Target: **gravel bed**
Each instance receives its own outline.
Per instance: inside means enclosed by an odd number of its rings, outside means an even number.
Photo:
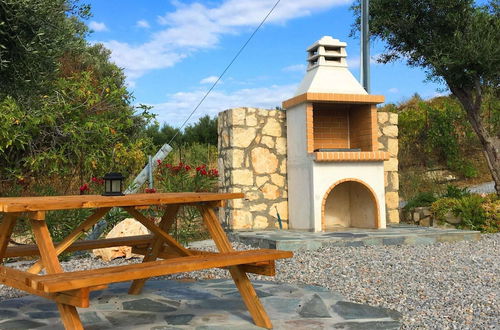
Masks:
[[[250,275],[252,279],[273,280],[278,282],[301,283],[323,286],[341,294],[350,301],[395,309],[403,314],[403,329],[493,329],[500,328],[500,234],[483,235],[480,241],[449,243],[441,243],[430,246],[386,246],[364,247],[326,247],[313,251],[297,251],[292,259],[277,262],[277,276],[273,278],[254,275]],[[118,265],[123,263],[140,262],[138,258],[127,260],[119,259],[104,264],[100,259],[88,258],[76,258],[62,264],[65,270],[76,270]],[[190,278],[199,279],[228,278],[227,270],[211,269],[192,273],[171,275],[163,278]],[[19,296],[24,294],[16,290],[0,286],[0,300]],[[234,242],[235,249],[244,250],[250,247]],[[22,264],[18,264],[17,268],[24,268]]]

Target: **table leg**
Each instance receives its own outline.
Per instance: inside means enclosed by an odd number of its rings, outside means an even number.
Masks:
[[[168,205],[166,210],[160,222],[159,226],[163,231],[168,232],[174,222],[179,209],[181,205]],[[159,235],[155,235],[155,238],[153,242],[148,248],[148,253],[144,257],[143,262],[155,261],[158,257],[159,252],[161,251],[166,241]],[[147,279],[140,279],[134,280],[129,290],[128,294],[140,294],[145,283]]]
[[[59,273],[64,272],[58,260],[56,251],[53,244],[46,222],[43,220],[30,220],[36,242],[40,252],[41,259],[46,269],[48,274]],[[75,306],[58,303],[56,304],[60,312],[63,323],[66,329],[70,329],[83,330],[83,327]]]
[[[253,319],[255,324],[260,327],[268,328],[272,328],[272,324],[253,287],[245,272],[238,266],[228,268],[230,273],[241,295],[243,300]],[[223,253],[234,251],[213,209],[207,206],[199,206],[199,209],[207,228],[219,251]]]
[[[17,213],[5,213],[0,227],[0,264],[3,264],[3,259],[11,236],[17,219],[18,215]]]
[[[98,209],[74,230],[62,241],[55,247],[56,254],[59,255],[65,251],[72,244],[76,241],[98,221],[112,208],[102,208]],[[28,272],[35,274],[37,274],[45,267],[41,260],[39,260],[28,269]]]

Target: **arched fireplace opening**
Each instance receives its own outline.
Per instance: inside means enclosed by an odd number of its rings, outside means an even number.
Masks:
[[[377,200],[373,190],[365,183],[356,179],[344,179],[332,185],[325,195],[322,207],[322,226],[323,230],[327,231],[346,228],[379,228],[379,208]]]

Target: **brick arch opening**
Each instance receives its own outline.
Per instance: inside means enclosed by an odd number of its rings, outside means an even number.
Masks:
[[[339,180],[330,187],[325,194],[322,204],[322,230],[332,230],[351,227],[358,228],[380,228],[379,209],[379,204],[373,189],[367,184],[361,180],[352,178]]]

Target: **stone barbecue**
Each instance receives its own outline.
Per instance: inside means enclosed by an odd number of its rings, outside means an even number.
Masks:
[[[286,111],[287,135],[287,157],[289,228],[314,231],[333,230],[349,227],[368,228],[386,228],[386,212],[384,182],[384,161],[391,157],[388,152],[378,150],[378,125],[376,104],[384,102],[384,97],[380,95],[369,95],[358,82],[347,68],[345,43],[326,35],[307,49],[308,63],[307,71],[294,97],[283,102],[283,107]]]

